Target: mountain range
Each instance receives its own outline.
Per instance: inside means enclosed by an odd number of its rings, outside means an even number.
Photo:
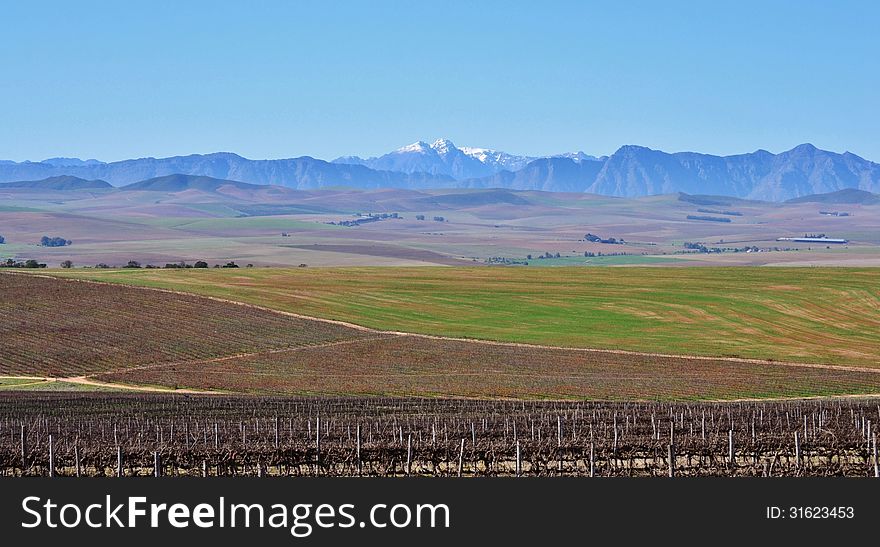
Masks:
[[[450,140],[441,139],[430,144],[420,141],[376,158],[341,157],[330,162],[306,156],[291,159],[253,160],[229,153],[134,159],[109,163],[73,158],[54,158],[38,162],[0,161],[0,182],[23,181],[69,176],[120,186],[154,178],[178,174],[204,176],[253,184],[273,184],[298,189],[312,189],[337,186],[365,189],[386,188],[418,189],[435,188],[503,188],[507,189],[582,192],[621,197],[632,197],[679,192],[720,195],[771,201],[782,201],[809,195],[853,189],[880,193],[880,165],[848,152],[842,154],[823,150],[806,143],[776,155],[764,150],[739,155],[719,156],[689,152],[670,153],[634,145],[623,146],[610,156],[597,158],[580,152],[547,157],[517,156],[485,148],[456,147]]]
[[[60,161],[51,160],[40,162],[0,162],[0,181],[35,180],[55,176],[68,175],[86,179],[103,179],[115,186],[122,186],[147,179],[177,174],[196,175],[256,184],[273,184],[300,189],[312,189],[331,186],[348,186],[366,189],[388,187],[406,188],[411,187],[431,188],[455,185],[455,179],[449,176],[374,170],[361,165],[335,164],[306,156],[289,159],[265,160],[251,160],[232,153],[223,152],[201,155],[178,156],[166,158],[141,158],[108,163],[78,163],[71,159]]]
[[[449,139],[439,139],[431,144],[421,141],[405,146],[382,156],[365,159],[355,156],[345,156],[335,159],[332,163],[362,165],[373,169],[409,173],[423,172],[435,175],[447,175],[459,180],[486,177],[502,171],[519,171],[532,162],[542,158],[537,156],[519,156],[492,149],[468,147],[457,148]],[[599,160],[580,152],[551,156],[568,158],[577,162],[587,160]]]

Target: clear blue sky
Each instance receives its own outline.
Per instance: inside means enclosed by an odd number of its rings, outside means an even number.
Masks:
[[[577,150],[601,156],[629,142],[671,151],[691,150],[728,155],[763,148],[777,152],[806,141],[837,152],[847,150],[880,162],[880,2],[647,2],[512,2],[409,2],[254,1],[250,2],[5,2],[0,9],[0,158],[18,160],[65,156],[112,160],[230,150],[252,158],[311,156],[328,159],[344,154],[376,155],[414,141],[448,137],[459,145],[494,147],[514,153],[543,154]]]

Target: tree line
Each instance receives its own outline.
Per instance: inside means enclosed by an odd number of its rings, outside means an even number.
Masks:
[[[211,266],[205,261],[197,261],[192,264],[183,261],[176,263],[167,263],[163,266],[148,264],[145,265],[138,261],[134,260],[130,260],[120,268],[129,269],[206,269],[211,267],[215,268],[241,268],[235,261],[230,261],[224,264],[215,264]],[[48,264],[39,262],[36,260],[30,259],[17,260],[10,258],[0,262],[0,268],[46,268]],[[74,267],[74,263],[70,260],[65,260],[60,263],[60,267],[64,269],[69,269]],[[95,265],[93,268],[98,269],[111,269],[118,266],[112,266],[103,262]],[[250,268],[255,266],[249,262],[245,267]],[[306,264],[300,264],[299,267],[306,267]]]
[[[60,237],[42,236],[39,243],[40,246],[49,247],[58,247],[71,245],[73,241]],[[5,237],[0,234],[0,244],[5,244],[6,242]]]

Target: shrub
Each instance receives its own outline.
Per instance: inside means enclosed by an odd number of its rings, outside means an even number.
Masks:
[[[40,245],[46,247],[60,247],[70,245],[72,244],[72,242],[63,238],[59,237],[55,237],[43,236],[40,241]]]

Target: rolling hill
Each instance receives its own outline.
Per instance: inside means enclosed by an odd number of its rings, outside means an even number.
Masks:
[[[215,192],[224,187],[230,187],[247,190],[258,190],[266,186],[230,180],[218,179],[212,177],[189,175],[175,174],[145,180],[121,187],[119,191],[158,191],[171,193],[192,190],[198,190],[208,192]]]
[[[787,200],[787,203],[814,203],[837,204],[857,204],[870,205],[880,203],[880,195],[862,190],[854,189],[846,189],[828,193],[809,195]]]
[[[112,188],[112,185],[102,180],[87,180],[73,176],[63,175],[40,180],[26,181],[17,181],[0,183],[0,188],[11,189],[50,190],[67,191],[89,189],[105,189]]]
[[[492,189],[483,191],[475,191],[434,195],[416,199],[413,203],[425,206],[448,207],[463,208],[502,204],[525,206],[531,204],[528,200],[517,194],[506,190],[496,190]]]

